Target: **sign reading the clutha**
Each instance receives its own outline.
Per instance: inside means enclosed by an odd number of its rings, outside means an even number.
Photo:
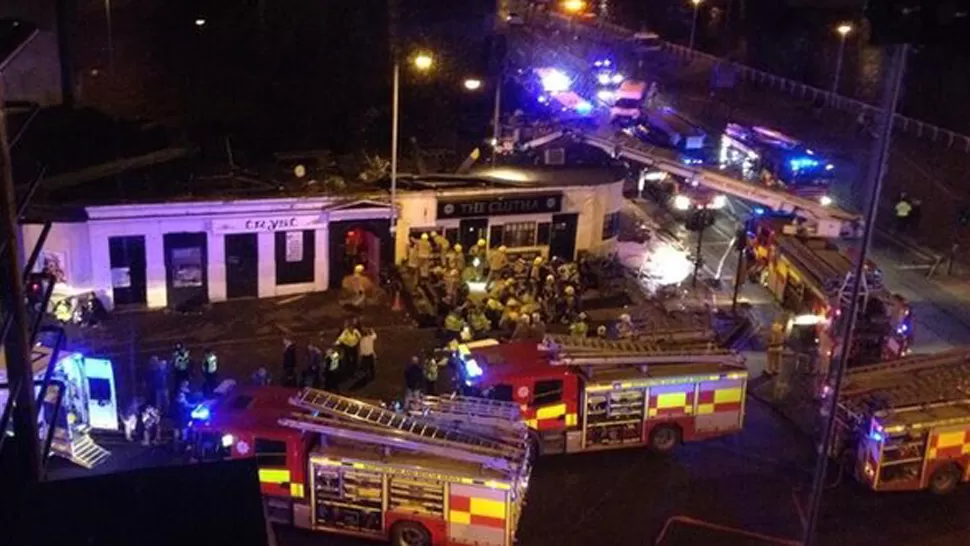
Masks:
[[[562,208],[562,193],[532,195],[524,196],[509,196],[493,198],[484,198],[465,200],[455,200],[439,201],[437,208],[437,219],[443,219],[533,214],[556,213],[560,212]]]

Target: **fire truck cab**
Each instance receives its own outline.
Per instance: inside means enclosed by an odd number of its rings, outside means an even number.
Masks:
[[[796,333],[803,333],[829,348],[826,353],[834,351],[836,341],[834,333],[851,301],[854,260],[828,239],[805,236],[799,233],[797,222],[793,225],[788,217],[763,215],[749,221],[747,227],[748,278],[765,286],[793,317],[792,324]],[[874,263],[867,262],[863,279],[855,341],[850,350],[850,362],[855,365],[899,358],[908,354],[913,337],[912,314],[908,302],[901,296],[889,293],[884,287],[881,273]]]
[[[274,387],[244,387],[226,394],[194,423],[200,459],[255,457],[269,520],[311,530],[381,540],[412,546],[450,546],[455,545],[512,546],[528,483],[530,465],[524,425],[516,438],[514,421],[499,422],[518,410],[513,404],[465,399],[450,402],[444,419],[433,408],[423,415],[407,414],[321,390]],[[453,424],[453,417],[461,413],[476,425],[474,433]],[[491,418],[482,407],[492,411]]]
[[[831,450],[831,455],[844,457],[858,481],[877,491],[909,491],[927,489],[938,494],[949,493],[962,482],[970,481],[970,398],[963,381],[970,376],[970,350],[963,348],[935,354],[914,356],[888,363],[847,370],[837,406],[837,436]]]
[[[519,405],[531,430],[531,439],[538,454],[569,453],[646,445],[659,452],[671,452],[683,441],[693,441],[740,431],[743,425],[745,392],[748,374],[741,358],[732,352],[700,344],[661,345],[649,342],[608,341],[550,335],[542,345],[531,342],[493,344],[472,349],[461,346],[454,354],[456,367],[461,371],[467,391]]]

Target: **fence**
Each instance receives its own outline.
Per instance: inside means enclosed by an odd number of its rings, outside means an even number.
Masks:
[[[785,93],[802,100],[814,102],[820,100],[829,107],[856,115],[863,113],[871,119],[882,110],[870,104],[781,77],[690,48],[668,42],[662,42],[664,51],[678,59],[693,61],[699,60],[710,64],[711,68],[718,66],[728,66],[734,69],[743,80]],[[894,120],[894,129],[909,135],[943,145],[947,148],[970,154],[970,136],[959,133],[909,117],[896,114]],[[593,29],[605,37],[616,39],[627,39],[633,36],[633,31],[619,25],[599,20],[574,20],[564,15],[552,12],[549,19],[576,29]]]

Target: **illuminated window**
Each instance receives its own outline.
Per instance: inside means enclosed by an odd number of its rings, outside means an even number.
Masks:
[[[508,247],[512,248],[519,247],[528,247],[535,246],[536,240],[537,224],[534,222],[523,222],[519,223],[504,224],[503,229],[503,244]]]
[[[620,226],[620,216],[619,212],[612,212],[614,213],[609,213],[604,216],[602,235],[602,240],[607,240],[615,237],[618,235]]]

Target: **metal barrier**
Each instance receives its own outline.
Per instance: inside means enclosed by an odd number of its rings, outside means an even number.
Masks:
[[[778,90],[800,99],[815,102],[821,97],[825,104],[832,108],[857,114],[865,113],[870,119],[881,110],[870,104],[759,70],[687,47],[668,42],[662,42],[663,50],[676,58],[688,60],[700,59],[711,64],[711,69],[719,65],[732,66],[744,80]],[[936,143],[944,144],[946,148],[970,153],[970,136],[902,115],[896,114],[894,118],[894,129]],[[582,28],[596,30],[611,38],[618,39],[627,39],[633,35],[633,31],[616,24],[598,20],[574,20],[562,14],[551,12],[550,19],[577,29]]]

